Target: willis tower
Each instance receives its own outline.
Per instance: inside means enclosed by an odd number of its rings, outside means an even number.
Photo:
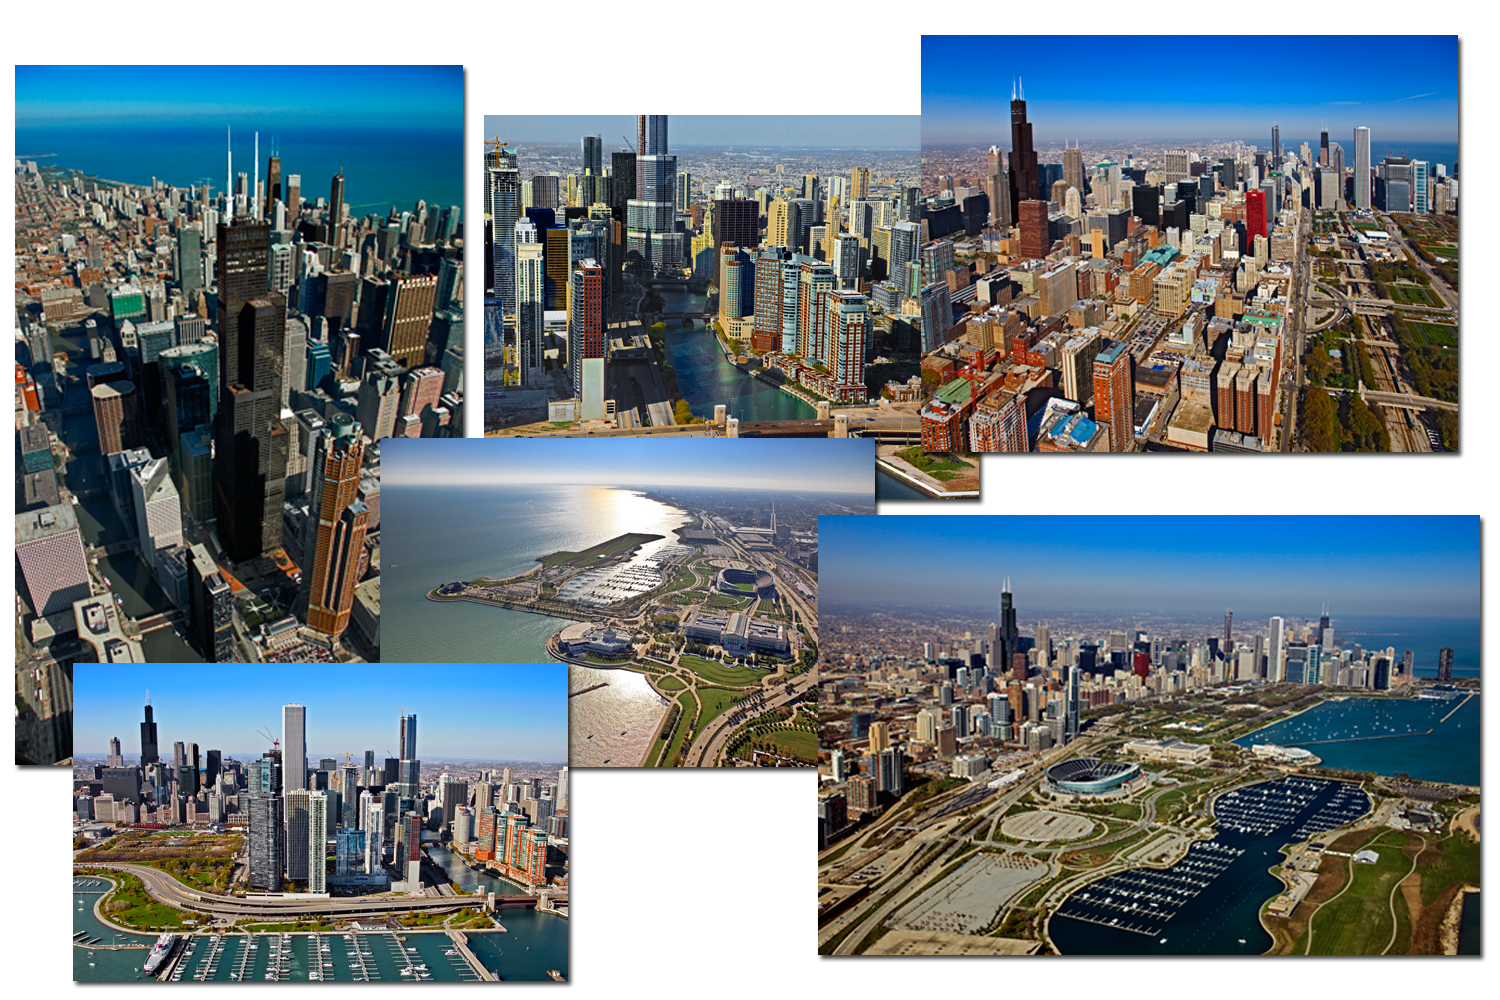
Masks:
[[[1019,219],[1020,203],[1027,200],[1047,200],[1038,191],[1038,169],[1037,156],[1033,148],[1032,125],[1028,122],[1023,87],[1013,86],[1011,105],[1011,119],[1010,188],[1012,209]]]
[[[144,769],[147,765],[160,761],[158,746],[157,726],[153,718],[153,711],[149,701],[148,691],[144,711],[144,720],[140,727],[141,740],[140,766]]]

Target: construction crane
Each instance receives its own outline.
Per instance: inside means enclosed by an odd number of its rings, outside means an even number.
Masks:
[[[273,751],[279,750],[280,740],[269,732],[268,727],[264,727],[256,732],[273,743]]]
[[[335,752],[335,756],[343,756],[346,758],[345,763],[346,766],[352,766],[352,758],[356,755],[352,752]]]
[[[626,145],[628,150],[629,148],[633,154],[636,152],[630,141],[628,137],[622,136],[622,138]]]

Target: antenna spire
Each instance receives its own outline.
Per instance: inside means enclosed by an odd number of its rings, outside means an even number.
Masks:
[[[234,217],[234,207],[232,157],[232,127],[226,127],[227,172],[225,192],[226,196],[228,220],[232,222]]]
[[[1017,100],[1017,87],[1016,82],[1013,78],[1012,87],[1012,101]]]
[[[1024,83],[1023,78],[1019,78],[1019,87],[1020,99],[1024,101]]]

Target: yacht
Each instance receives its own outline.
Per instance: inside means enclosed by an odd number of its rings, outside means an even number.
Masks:
[[[178,935],[169,933],[160,935],[143,966],[143,972],[149,975],[155,974],[170,956],[175,948],[179,940]]]

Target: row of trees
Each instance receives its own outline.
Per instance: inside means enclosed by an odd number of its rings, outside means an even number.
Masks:
[[[1380,407],[1371,408],[1357,394],[1347,393],[1337,402],[1320,386],[1310,386],[1306,391],[1303,406],[1303,440],[1308,450],[1315,452],[1367,452],[1390,451],[1390,439]]]

